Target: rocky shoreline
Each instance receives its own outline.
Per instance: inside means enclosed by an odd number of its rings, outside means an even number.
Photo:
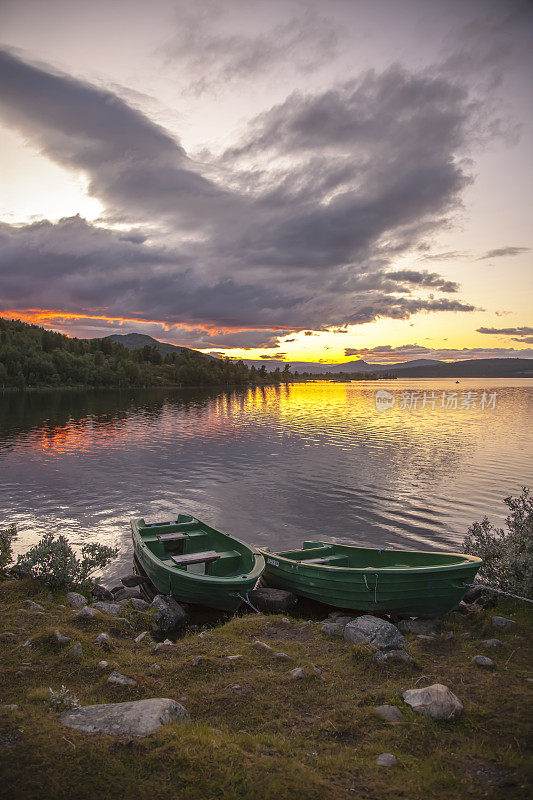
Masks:
[[[327,725],[349,727],[354,714],[338,691],[352,692],[357,685],[357,719],[363,718],[372,732],[376,723],[386,727],[365,746],[338,741],[339,754],[351,749],[359,774],[366,764],[371,788],[382,785],[373,770],[390,775],[405,771],[408,730],[445,725],[443,737],[460,738],[483,718],[485,706],[504,690],[511,675],[514,693],[522,699],[531,681],[525,667],[528,658],[527,623],[518,604],[506,603],[501,614],[494,613],[494,597],[475,589],[456,610],[442,619],[387,620],[370,614],[350,615],[336,610],[314,609],[315,618],[302,619],[297,597],[263,586],[249,597],[259,612],[226,620],[214,628],[192,623],[194,611],[161,594],[147,602],[142,576],[130,575],[112,590],[96,585],[89,596],[77,592],[53,593],[17,573],[0,582],[2,609],[0,647],[6,664],[0,690],[0,753],[7,759],[29,744],[28,723],[50,732],[53,741],[74,741],[74,748],[101,750],[102,742],[141,740],[162,747],[166,738],[201,736],[197,726],[208,725],[209,735],[235,737],[243,725],[251,737],[270,725],[269,713],[278,717],[277,734],[285,730],[287,720],[310,717],[298,735],[319,753]],[[500,785],[522,786],[520,746],[512,769],[505,759],[483,757],[496,777],[481,781],[479,797]],[[350,796],[347,788],[340,790],[327,767],[320,784],[331,788],[331,797]],[[286,719],[272,708],[264,692],[277,692],[285,705]],[[433,797],[448,796],[441,787],[433,786]],[[313,698],[315,712],[301,708]],[[481,684],[493,697],[478,694]],[[328,742],[326,763],[334,756]],[[253,699],[259,704],[248,720]],[[233,754],[245,767],[246,756]],[[312,788],[299,796],[314,797]],[[399,738],[391,732],[399,730],[407,734]],[[11,782],[18,770],[11,764]],[[421,753],[418,762],[431,756]],[[360,740],[366,741],[363,725]]]

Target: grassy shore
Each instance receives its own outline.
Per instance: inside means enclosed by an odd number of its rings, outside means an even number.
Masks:
[[[81,622],[70,610],[56,607],[64,599],[29,581],[0,580],[1,631],[16,634],[0,638],[0,704],[18,704],[18,710],[0,710],[0,788],[10,798],[146,800],[269,799],[376,798],[469,798],[526,797],[528,711],[531,622],[524,604],[501,601],[497,609],[468,616],[449,614],[438,637],[430,642],[408,634],[408,648],[418,665],[376,665],[369,648],[322,634],[319,622],[253,614],[236,618],[200,637],[192,632],[154,654],[150,635],[137,645],[133,640],[149,619],[128,611],[129,624],[104,615]],[[157,697],[170,697],[182,703],[190,713],[191,724],[174,723],[146,738],[135,741],[82,733],[65,727],[46,704],[50,686],[57,690],[63,683],[84,705]],[[454,722],[436,722],[413,712],[402,700],[402,691],[435,683],[445,683],[464,703],[464,715]],[[55,628],[83,645],[83,660],[73,662],[53,638]],[[372,710],[384,703],[395,705],[403,711],[403,721],[390,726]],[[138,681],[135,687],[113,686],[106,682],[112,668]],[[257,638],[291,657],[285,662],[252,645]],[[496,662],[496,670],[484,670],[471,663],[475,654],[489,655]],[[495,629],[490,622],[493,612],[517,621],[510,629]],[[394,753],[398,762],[390,769],[375,765],[377,754]],[[104,652],[94,639],[101,630],[113,636],[112,650]],[[480,640],[497,636],[504,645],[492,650],[483,649]],[[28,597],[44,606],[44,614],[22,607]],[[288,671],[302,666],[305,677],[295,680]],[[101,658],[110,662],[107,671],[96,667]]]

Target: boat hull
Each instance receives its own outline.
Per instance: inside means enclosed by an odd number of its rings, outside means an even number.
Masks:
[[[147,576],[161,594],[170,595],[180,602],[204,606],[227,612],[235,612],[247,597],[248,592],[254,588],[262,574],[264,567],[263,557],[243,543],[206,526],[202,528],[227,538],[223,546],[240,546],[244,554],[247,549],[250,565],[249,569],[241,568],[239,575],[217,576],[186,571],[166,564],[153,553],[142,534],[143,528],[139,524],[140,520],[132,520],[132,537],[135,555]]]
[[[261,549],[265,559],[264,581],[270,586],[289,591],[297,595],[338,608],[368,612],[388,613],[398,616],[434,617],[442,615],[452,610],[462,599],[481,565],[481,561],[472,557],[460,556],[464,560],[461,564],[420,568],[382,569],[375,565],[363,568],[339,567],[311,564],[285,557],[283,553],[272,553]]]

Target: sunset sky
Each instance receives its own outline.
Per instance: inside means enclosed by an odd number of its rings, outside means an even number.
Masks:
[[[533,357],[533,131],[533,3],[520,0],[300,0],[151,0],[1,0],[0,17],[0,315],[36,322],[71,335],[89,337],[137,331],[173,343],[238,357],[337,362],[361,358],[373,362],[505,356]]]

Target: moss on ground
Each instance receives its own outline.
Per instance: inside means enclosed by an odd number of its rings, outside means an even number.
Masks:
[[[202,636],[192,633],[154,654],[150,635],[137,645],[133,640],[145,618],[132,616],[133,625],[105,616],[79,623],[70,609],[57,609],[61,596],[51,597],[31,581],[0,581],[0,629],[16,635],[1,638],[0,704],[18,704],[18,711],[0,710],[0,786],[9,798],[77,798],[188,800],[249,798],[255,800],[369,798],[470,798],[527,797],[527,749],[531,622],[524,604],[501,601],[497,609],[472,616],[448,615],[441,636],[430,642],[408,635],[409,649],[418,665],[376,665],[368,648],[348,645],[341,638],[322,635],[319,623],[293,619],[285,623],[279,615],[238,617]],[[55,712],[47,710],[48,687],[59,688],[62,683],[85,705],[157,697],[180,700],[190,713],[192,724],[175,723],[146,738],[137,741],[85,734],[63,726]],[[464,703],[464,716],[452,723],[437,722],[416,714],[402,701],[402,691],[438,682],[446,684]],[[83,661],[71,661],[52,636],[55,628],[83,645]],[[388,702],[404,712],[401,724],[389,725],[374,714],[373,707]],[[135,687],[112,686],[106,682],[111,667],[138,681]],[[475,654],[490,655],[498,667],[492,672],[470,663]],[[510,629],[495,629],[490,622],[493,612],[517,620]],[[252,644],[258,639],[287,654],[291,660],[281,660]],[[390,768],[377,767],[375,759],[381,752],[394,753],[398,763]],[[94,640],[101,630],[113,636],[113,647],[106,652]],[[45,614],[26,609],[21,603],[29,597],[45,606]],[[499,637],[504,646],[486,651],[479,641]],[[304,677],[296,680],[288,672],[296,666],[304,668]],[[110,662],[107,672],[96,667],[101,658]],[[154,662],[162,669],[150,674]]]

